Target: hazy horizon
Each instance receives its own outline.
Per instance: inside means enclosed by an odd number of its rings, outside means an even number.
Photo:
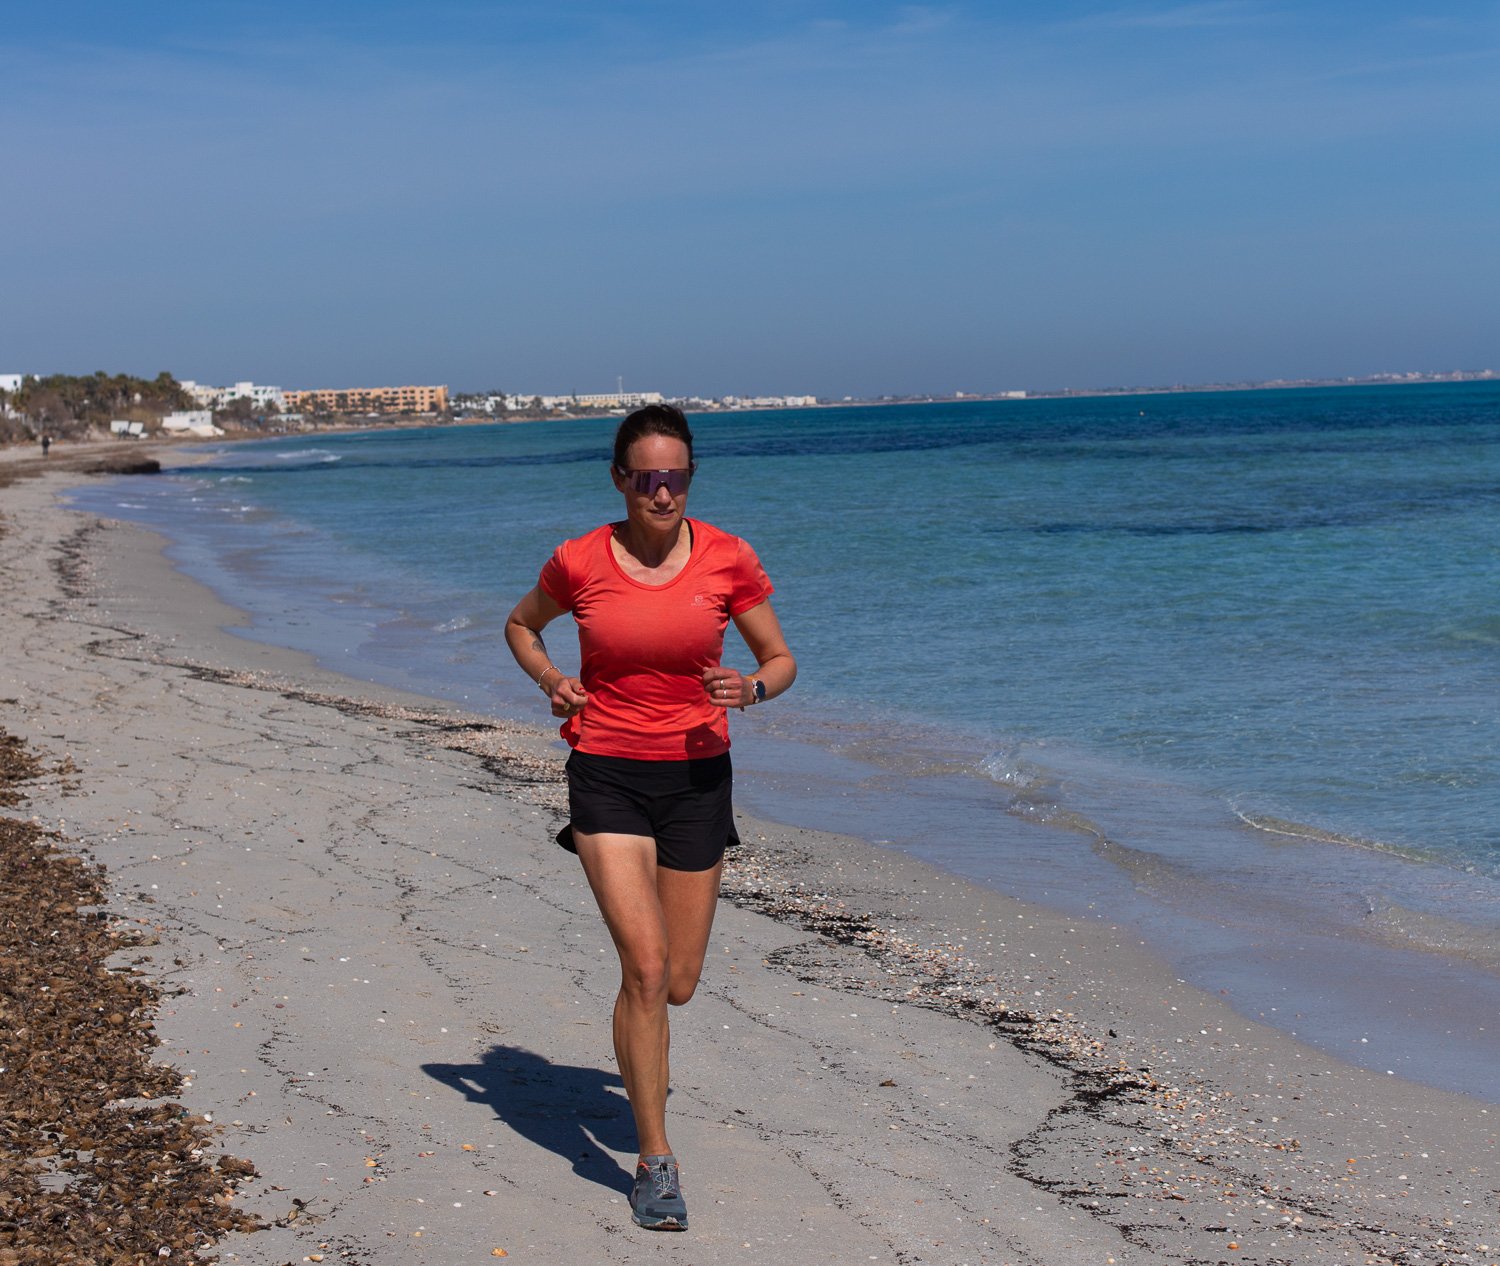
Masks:
[[[558,393],[632,389],[687,394],[903,395],[1319,378],[1496,367],[1500,4],[1469,2],[1421,13],[1385,0],[1279,7],[1256,0],[1144,3],[898,4],[759,0],[742,5],[554,3],[168,3],[125,9],[91,0],[9,11],[0,39],[9,89],[0,106],[10,176],[0,210],[0,372],[171,372],[214,384],[249,378],[290,388],[443,381],[455,389]]]

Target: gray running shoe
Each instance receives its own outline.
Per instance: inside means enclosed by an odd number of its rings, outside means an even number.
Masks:
[[[634,1222],[644,1228],[656,1230],[687,1230],[688,1224],[685,1203],[681,1191],[678,1165],[673,1155],[645,1155],[638,1164],[630,1200]]]

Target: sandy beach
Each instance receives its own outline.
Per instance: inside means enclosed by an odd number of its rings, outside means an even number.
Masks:
[[[1176,980],[1127,927],[1075,920],[1006,898],[864,842],[744,819],[699,996],[674,1015],[674,1088],[668,1110],[693,1226],[673,1237],[635,1229],[625,1199],[635,1142],[608,1037],[617,961],[575,859],[551,843],[562,812],[561,761],[551,726],[505,723],[332,674],[300,654],[233,636],[239,614],[172,569],[152,534],[59,508],[56,493],[83,475],[55,468],[0,489],[0,568],[6,592],[0,723],[51,768],[7,814],[33,820],[106,869],[111,914],[153,934],[145,969],[161,990],[156,1058],[187,1077],[176,1099],[215,1128],[212,1146],[255,1165],[238,1203],[267,1226],[203,1245],[203,1255],[262,1266],[309,1260],[387,1266],[509,1258],[540,1263],[781,1261],[973,1264],[1500,1262],[1496,1151],[1500,1108],[1340,1063]]]

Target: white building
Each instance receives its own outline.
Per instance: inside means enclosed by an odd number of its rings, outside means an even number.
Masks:
[[[238,381],[231,387],[214,387],[191,380],[182,380],[179,385],[201,408],[220,409],[239,397],[249,399],[256,408],[263,409],[273,405],[278,409],[284,408],[285,401],[282,389],[277,386],[258,385],[250,381]]]
[[[175,412],[165,415],[161,424],[164,431],[176,434],[190,434],[206,438],[225,434],[222,430],[213,423],[211,410],[203,410]]]
[[[624,408],[635,409],[651,404],[659,404],[664,402],[664,396],[658,392],[617,392],[577,395],[570,397],[578,406],[600,408]]]
[[[258,408],[265,408],[273,405],[280,410],[284,404],[284,397],[281,389],[277,386],[259,385],[249,381],[236,382],[228,391],[228,399],[247,398]]]
[[[748,397],[724,396],[720,402],[724,407],[732,409],[758,409],[814,407],[817,403],[816,396],[774,396]]]
[[[664,403],[665,398],[661,392],[616,392],[606,393],[559,395],[509,395],[503,398],[507,410],[522,410],[535,407],[537,402],[542,409],[567,409],[575,407],[583,407],[609,409],[636,409],[646,405]]]
[[[180,380],[179,385],[186,394],[198,405],[209,408],[215,407],[219,401],[220,395],[223,389],[204,385],[192,380]]]
[[[0,391],[12,395],[20,390],[26,376],[22,374],[0,374]],[[8,404],[0,405],[0,416],[11,417],[20,416]]]

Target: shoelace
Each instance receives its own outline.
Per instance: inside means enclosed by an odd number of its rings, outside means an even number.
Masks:
[[[657,1198],[669,1198],[677,1196],[677,1166],[669,1161],[660,1161],[646,1166]]]

